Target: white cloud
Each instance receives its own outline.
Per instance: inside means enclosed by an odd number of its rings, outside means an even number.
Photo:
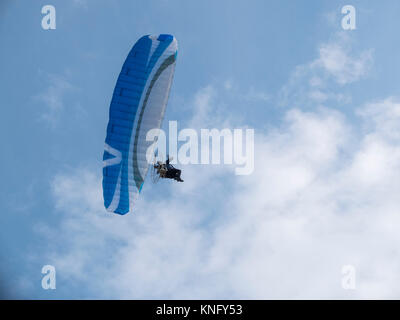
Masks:
[[[344,33],[338,33],[329,41],[319,46],[317,58],[307,63],[297,66],[291,75],[288,82],[283,86],[279,94],[280,105],[294,107],[290,103],[303,108],[319,104],[326,105],[329,101],[338,104],[349,104],[352,100],[350,94],[343,92],[343,87],[359,81],[368,75],[373,65],[373,49],[367,49],[357,52],[353,44],[354,40]]]
[[[335,79],[338,83],[344,85],[358,80],[367,73],[373,61],[372,54],[373,50],[366,50],[360,53],[359,57],[352,58],[347,49],[340,43],[329,43],[322,45],[319,49],[319,58],[313,63],[319,66]]]
[[[40,116],[41,120],[46,122],[53,127],[57,124],[61,114],[64,110],[65,107],[64,104],[65,95],[70,92],[78,88],[75,87],[62,76],[50,74],[47,75],[47,80],[49,84],[45,90],[34,97],[35,100],[44,105],[44,109]]]
[[[400,204],[398,200],[400,192],[400,104],[394,97],[368,104],[356,111],[360,122],[350,122],[342,112],[318,106],[330,100],[348,104],[352,99],[340,91],[331,91],[333,81],[341,87],[364,77],[372,60],[369,49],[352,58],[344,39],[321,46],[318,59],[297,68],[283,91],[283,96],[290,107],[285,113],[282,124],[270,127],[267,132],[256,131],[255,170],[251,176],[234,176],[232,168],[213,166],[188,166],[183,168],[184,184],[177,184],[171,181],[163,181],[157,185],[146,183],[136,207],[136,213],[125,216],[112,215],[105,212],[102,202],[100,168],[82,168],[61,173],[51,182],[56,212],[61,215],[59,225],[53,227],[41,226],[37,228],[52,244],[45,257],[37,257],[56,266],[58,277],[92,288],[88,298],[174,298],[178,299],[215,298],[335,298],[396,298],[400,295],[398,270],[400,266],[398,243],[400,239]],[[192,127],[232,127],[232,117],[225,117],[231,109],[224,100],[226,93],[245,100],[247,96],[239,93],[231,80],[223,85],[223,93],[216,87],[208,86],[197,92],[190,106],[194,116],[188,123]],[[346,291],[341,287],[342,277],[341,271],[344,264],[356,267],[356,290]],[[254,89],[252,94],[265,101],[269,96],[259,96]],[[304,111],[304,106],[313,106],[312,111]]]
[[[400,236],[400,204],[397,197],[400,192],[400,141],[387,132],[385,125],[399,121],[398,104],[394,99],[389,99],[367,105],[359,110],[359,115],[366,125],[361,129],[348,122],[341,112],[324,109],[312,112],[306,112],[296,109],[289,110],[282,125],[266,133],[257,135],[255,173],[247,177],[238,177],[216,167],[196,166],[184,168],[185,184],[177,184],[166,182],[156,186],[147,184],[137,205],[137,213],[125,216],[110,215],[103,210],[99,169],[79,169],[56,176],[52,184],[57,213],[62,214],[61,223],[51,237],[56,248],[49,254],[58,271],[57,275],[93,288],[93,298],[364,298],[396,298],[400,294],[398,270],[400,266],[399,252],[397,246]],[[341,288],[341,267],[350,264],[357,269],[356,290],[348,291]],[[207,107],[207,91],[199,95],[198,103]]]
[[[400,110],[400,104],[394,97],[390,97],[384,100],[372,103],[367,104],[365,108],[359,110],[358,114],[363,117],[368,126],[369,130],[374,130],[382,136],[387,138],[396,139],[400,139],[400,128],[399,124]]]

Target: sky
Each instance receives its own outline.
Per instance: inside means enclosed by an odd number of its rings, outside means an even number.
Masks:
[[[2,147],[0,193],[0,298],[14,299],[398,299],[400,295],[400,87],[399,43],[394,35],[400,26],[398,1],[336,1],[329,0],[285,1],[175,1],[171,0],[129,1],[82,0],[58,1],[2,0],[0,6],[0,95],[1,99],[0,142]],[[133,44],[144,34],[172,33],[178,40],[178,58],[163,128],[168,128],[168,121],[178,120],[178,128],[250,128],[255,130],[255,165],[252,175],[236,176],[231,165],[179,165],[185,182],[164,181],[154,184],[147,178],[134,213],[123,216],[110,214],[104,210],[102,194],[102,159],[110,99],[120,68]],[[44,30],[41,25],[43,6],[49,4],[56,8],[56,30]],[[342,29],[342,7],[351,4],[356,10],[356,30]],[[44,290],[42,268],[50,264],[56,269],[56,289]],[[342,285],[349,267],[353,272],[353,287]]]

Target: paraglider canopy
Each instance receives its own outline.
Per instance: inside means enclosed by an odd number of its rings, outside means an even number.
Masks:
[[[153,143],[146,141],[146,133],[152,129],[161,127],[173,78],[177,53],[177,41],[172,35],[161,34],[159,35],[146,35],[139,39],[128,54],[118,78],[111,100],[103,160],[103,194],[105,207],[108,211],[120,214],[125,214],[133,210],[135,203],[142,188],[149,166],[146,157],[146,153]]]

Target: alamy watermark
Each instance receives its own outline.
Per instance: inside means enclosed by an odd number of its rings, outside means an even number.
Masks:
[[[44,275],[41,282],[42,287],[44,290],[48,290],[50,289],[55,290],[56,288],[56,270],[54,266],[50,265],[46,265],[42,267],[41,273],[44,274]]]
[[[352,265],[344,265],[342,268],[342,275],[343,275],[341,283],[343,289],[348,290],[355,290],[356,288],[356,268]]]
[[[342,28],[345,30],[355,30],[356,28],[356,10],[354,6],[350,5],[345,5],[344,7],[343,5],[341,12],[344,16],[341,21]]]
[[[254,170],[254,129],[204,129],[197,130],[189,128],[182,129],[178,133],[178,128],[177,121],[169,121],[168,140],[169,145],[167,151],[167,135],[162,129],[152,129],[147,132],[145,141],[153,143],[147,148],[146,154],[146,158],[149,164],[153,161],[155,152],[162,155],[168,155],[173,159],[171,163],[190,164],[236,165],[235,172],[236,175],[250,175]],[[178,147],[178,142],[182,144]]]
[[[56,10],[54,6],[52,5],[45,5],[44,7],[43,5],[41,12],[46,16],[43,16],[41,23],[42,28],[45,30],[55,30],[56,28]]]

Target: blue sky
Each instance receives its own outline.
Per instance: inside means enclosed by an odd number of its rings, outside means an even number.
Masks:
[[[0,8],[0,76],[2,109],[0,139],[2,148],[0,196],[1,210],[0,290],[3,297],[45,299],[86,298],[399,298],[398,243],[400,160],[399,44],[395,35],[400,26],[397,15],[400,8],[398,1],[194,1],[16,1],[2,1]],[[179,120],[179,127],[210,128],[255,128],[255,171],[251,176],[237,177],[230,168],[222,166],[182,166],[185,183],[145,183],[136,214],[122,217],[108,215],[102,207],[101,186],[101,165],[109,103],[118,73],[130,48],[143,34],[172,33],[178,40],[179,51],[174,80],[165,120]],[[41,7],[47,3],[56,7],[58,28],[46,31],[41,28]],[[357,30],[345,31],[341,28],[341,7],[352,4],[357,9]],[[355,265],[357,272],[357,289],[350,291],[341,289],[341,266]],[[55,265],[57,272],[57,290],[43,290],[41,268],[47,264]]]

